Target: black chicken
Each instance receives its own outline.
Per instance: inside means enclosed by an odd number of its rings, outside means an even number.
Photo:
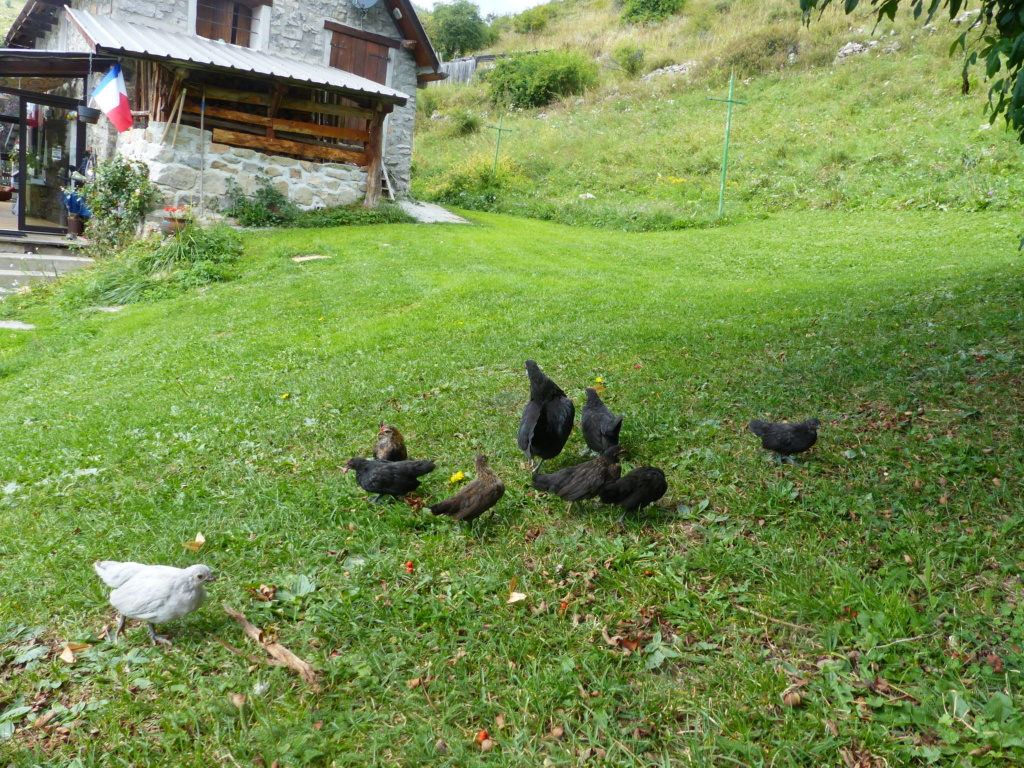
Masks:
[[[564,500],[570,501],[569,510],[573,501],[594,498],[608,485],[619,479],[621,471],[618,457],[625,451],[623,447],[616,445],[610,447],[595,459],[576,466],[566,468],[551,474],[535,474],[533,478],[533,486],[536,490],[554,493]]]
[[[585,441],[590,449],[600,454],[610,447],[619,443],[619,435],[624,417],[614,415],[601,399],[596,389],[589,386],[586,390],[586,403],[582,411],[581,428]]]
[[[366,491],[378,495],[372,501],[376,504],[383,496],[388,495],[397,499],[416,489],[420,484],[418,478],[433,471],[436,463],[428,460],[406,461],[371,461],[361,457],[353,457],[347,463],[345,471],[355,469],[357,484]]]
[[[813,418],[799,423],[772,423],[754,419],[748,425],[749,430],[760,437],[764,448],[774,452],[776,461],[783,463],[787,461],[797,466],[801,466],[791,456],[808,451],[817,441],[817,431],[821,426],[819,419]]]
[[[604,488],[600,493],[600,499],[603,503],[617,505],[626,512],[633,513],[661,499],[666,493],[668,488],[664,473],[661,469],[653,467],[639,467]]]
[[[457,520],[472,521],[492,507],[502,498],[505,490],[503,482],[488,465],[488,456],[479,453],[475,459],[476,477],[451,498],[430,507],[431,512],[435,515],[444,515]]]
[[[541,460],[533,470],[537,471],[545,460],[555,457],[562,451],[572,429],[575,413],[574,404],[556,384],[542,372],[533,360],[527,360],[525,364],[530,379],[530,400],[524,409],[517,437],[518,446],[531,464],[535,455]]]
[[[373,455],[375,460],[395,462],[408,460],[408,456],[403,437],[397,428],[382,422],[378,433],[377,440],[374,446]]]

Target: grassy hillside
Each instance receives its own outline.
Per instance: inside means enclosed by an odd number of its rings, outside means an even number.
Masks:
[[[1022,290],[1014,213],[793,212],[713,230],[623,236],[479,213],[476,226],[396,226],[251,234],[244,277],[179,299],[68,318],[38,304],[14,314],[39,326],[33,333],[0,331],[0,755],[5,765],[258,765],[619,766],[1020,765],[1024,710],[1014,677],[1021,666],[1020,581]],[[671,490],[658,508],[615,525],[619,511],[537,496],[514,439],[527,388],[522,362],[534,357],[576,400],[600,378],[609,406],[625,416],[626,468],[651,463],[666,470]],[[412,455],[437,460],[421,491],[428,504],[453,492],[452,476],[485,450],[509,489],[493,517],[462,527],[406,504],[374,506],[341,469],[348,456],[367,453],[382,419],[403,429]],[[97,637],[115,619],[89,563],[101,558],[212,566],[221,576],[200,612],[168,626],[176,647],[152,650],[137,623],[118,647]],[[805,469],[772,465],[744,426],[749,418],[813,416],[826,425]],[[319,692],[262,660],[263,653],[221,609],[235,607],[322,673]],[[578,462],[583,443],[577,432],[550,470]],[[495,748],[484,756],[475,737],[486,729]],[[183,547],[199,530],[207,541],[197,553]],[[297,265],[288,258],[302,253],[331,256]],[[262,584],[279,588],[270,602],[256,599]]]
[[[11,26],[25,4],[25,0],[0,0],[0,39],[5,37]]]
[[[504,158],[496,184],[491,181],[497,111],[487,100],[485,85],[433,87],[421,94],[415,161],[415,192],[424,197],[567,222],[644,229],[708,224],[717,212],[726,107],[707,98],[726,96],[729,72],[737,72],[737,97],[747,103],[734,109],[726,210],[732,218],[790,209],[1014,210],[1021,204],[1024,183],[1016,172],[1024,156],[1014,137],[982,115],[988,88],[975,71],[970,95],[961,94],[960,62],[946,54],[960,27],[944,22],[925,28],[908,16],[875,26],[873,18],[829,12],[804,29],[796,2],[739,2],[690,0],[681,15],[655,27],[625,27],[613,2],[557,3],[545,32],[525,36],[507,31],[497,49],[570,48],[584,51],[602,64],[600,85],[580,97],[568,97],[541,109],[515,110],[505,116]],[[647,81],[630,79],[613,61],[615,49],[624,44],[644,49],[646,67],[690,62],[689,73],[660,76]],[[869,51],[833,64],[838,49],[850,41],[872,46]]]

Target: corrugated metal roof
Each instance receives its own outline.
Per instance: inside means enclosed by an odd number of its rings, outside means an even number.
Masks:
[[[64,11],[97,52],[160,58],[291,80],[327,88],[374,95],[403,104],[410,98],[406,94],[343,70],[304,62],[201,37],[98,16],[82,10],[68,8]]]

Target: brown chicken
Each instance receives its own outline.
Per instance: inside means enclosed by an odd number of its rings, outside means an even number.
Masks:
[[[610,447],[594,460],[575,466],[566,468],[551,474],[538,474],[533,476],[533,487],[537,490],[554,493],[564,500],[570,501],[569,510],[574,501],[593,498],[599,494],[605,487],[619,479],[621,472],[619,457],[625,450],[622,446],[616,445]]]
[[[444,515],[457,520],[472,521],[494,506],[503,496],[505,489],[503,482],[488,465],[488,456],[479,453],[475,458],[476,477],[451,498],[430,507],[431,512],[435,515]]]
[[[396,427],[382,423],[373,449],[373,459],[380,461],[407,461],[408,456],[403,437]]]

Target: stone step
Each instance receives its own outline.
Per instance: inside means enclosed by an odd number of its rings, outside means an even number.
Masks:
[[[88,267],[94,263],[93,259],[87,257],[68,255],[66,251],[60,255],[0,252],[0,269],[17,269],[34,271],[57,272],[63,272]]]
[[[91,258],[67,255],[66,249],[62,254],[56,255],[31,254],[4,252],[0,253],[0,289],[12,290],[27,285],[34,280],[52,282],[60,275],[71,271],[88,267],[94,262]]]

